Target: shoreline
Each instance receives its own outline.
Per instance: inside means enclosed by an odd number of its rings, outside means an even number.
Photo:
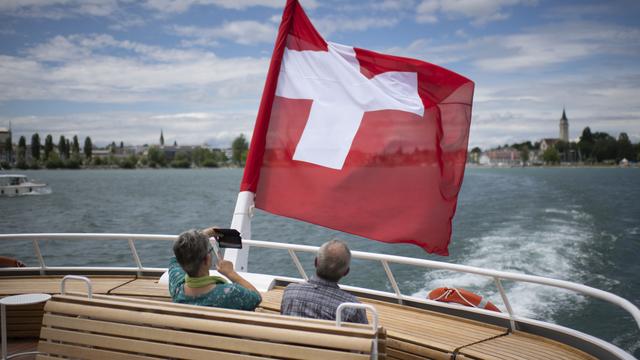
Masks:
[[[517,165],[511,166],[485,165],[469,164],[469,163],[465,166],[468,168],[487,169],[511,169],[518,168],[516,169],[531,168],[605,168],[609,169],[618,168],[640,168],[640,163],[636,164],[630,164],[627,166],[622,166],[615,164],[592,164],[588,165],[584,164],[576,165],[578,164],[556,165],[543,165],[515,166]]]

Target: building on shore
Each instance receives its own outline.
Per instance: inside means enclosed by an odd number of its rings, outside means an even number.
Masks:
[[[520,151],[516,149],[511,147],[504,147],[506,148],[495,149],[489,150],[483,153],[480,160],[480,164],[484,165],[502,167],[522,166]]]
[[[568,162],[577,161],[577,155],[576,151],[572,149],[569,143],[569,124],[564,107],[562,115],[559,121],[559,133],[557,138],[544,138],[539,140],[539,147],[529,148],[529,151],[523,150],[514,145],[514,147],[501,147],[494,149],[487,150],[481,153],[471,153],[469,157],[469,162],[487,166],[510,167],[530,164],[543,165],[543,153],[550,148],[556,148],[560,153],[561,161]],[[523,142],[520,146],[526,146]],[[523,164],[523,156],[525,160]]]
[[[541,160],[543,159],[543,155],[546,150],[553,147],[558,151],[561,162],[575,162],[579,160],[579,156],[577,150],[570,145],[569,132],[569,126],[568,119],[566,115],[566,111],[563,107],[562,115],[559,121],[559,138],[545,138],[540,140],[540,147],[536,157]]]
[[[6,151],[5,146],[6,141],[12,141],[12,135],[11,128],[6,128],[0,127],[0,162],[4,162],[11,163],[12,161],[12,155],[13,157],[12,151]]]
[[[563,107],[563,111],[562,116],[560,120],[559,127],[559,140],[566,142],[570,141],[569,140],[569,128],[568,119],[567,119],[565,110]]]

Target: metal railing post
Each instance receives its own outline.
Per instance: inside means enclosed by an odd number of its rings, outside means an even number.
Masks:
[[[298,271],[305,281],[308,281],[308,277],[296,254],[295,254],[294,250],[290,249],[288,251]]]
[[[397,283],[389,266],[387,261],[386,260],[382,260],[381,262],[383,266],[391,285],[393,288],[396,294],[398,301],[399,305],[403,303],[402,296],[401,292]]]
[[[128,241],[133,257],[138,269],[137,274],[138,276],[142,276],[143,267],[134,243],[134,240],[130,238]]]
[[[40,273],[41,275],[45,275],[46,266],[39,246],[38,240],[34,239],[33,240],[34,249],[40,265]]]
[[[502,298],[504,304],[507,309],[507,311],[509,315],[510,327],[512,333],[516,330],[516,326],[514,317],[514,313],[513,311],[510,303],[499,278],[498,277],[494,277],[495,282],[498,289]]]

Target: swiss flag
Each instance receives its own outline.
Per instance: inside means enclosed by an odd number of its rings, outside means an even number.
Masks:
[[[246,164],[241,190],[255,192],[255,206],[272,213],[305,221],[384,242],[413,243],[432,253],[448,255],[452,221],[464,173],[474,85],[471,80],[438,66],[417,60],[382,54],[367,50],[326,42],[315,29],[296,0],[288,0],[279,30]]]

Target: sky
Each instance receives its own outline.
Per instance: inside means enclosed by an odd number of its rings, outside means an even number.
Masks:
[[[91,137],[94,143],[103,146],[113,141],[133,145],[158,143],[161,129],[167,143],[227,147],[239,133],[250,139],[285,0],[1,0],[0,5],[0,127],[12,127],[15,142],[23,134],[29,143],[32,134],[66,136]],[[327,40],[366,49],[415,58],[448,68],[473,80],[476,84],[469,147],[487,148],[510,143],[558,137],[560,119],[564,107],[569,121],[569,139],[577,140],[585,126],[617,136],[625,131],[634,143],[640,141],[640,1],[634,0],[378,0],[374,1],[302,0],[302,5],[317,29]]]

